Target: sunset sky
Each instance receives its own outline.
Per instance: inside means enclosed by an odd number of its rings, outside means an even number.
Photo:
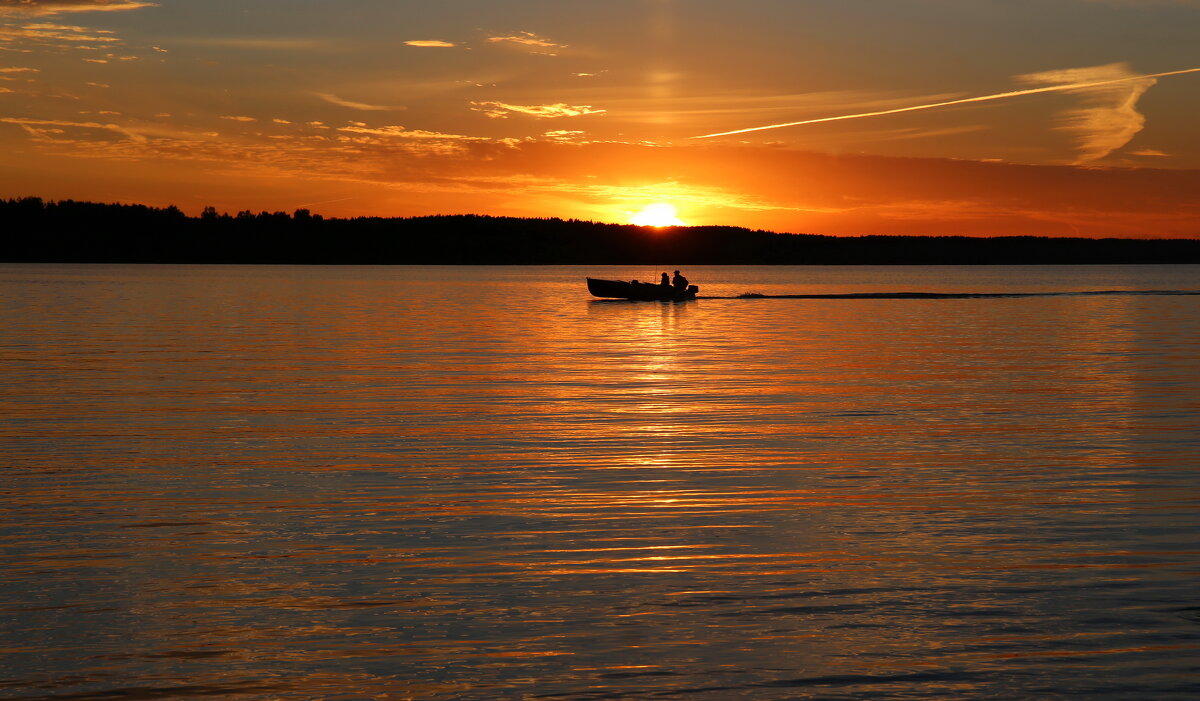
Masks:
[[[611,0],[593,3],[558,0],[0,0],[0,196],[175,204],[192,214],[209,204],[226,211],[308,209],[330,216],[474,213],[652,223],[723,224],[820,234],[1200,236],[1200,0]]]

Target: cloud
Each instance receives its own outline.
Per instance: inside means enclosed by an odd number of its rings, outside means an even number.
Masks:
[[[246,116],[222,115],[219,118],[221,119],[240,122],[255,122],[258,120],[254,117]]]
[[[348,108],[367,111],[396,111],[406,109],[401,106],[390,106],[374,105],[346,100],[332,94],[316,92],[318,93],[313,93],[323,100],[332,104]]]
[[[594,109],[589,105],[574,106],[563,103],[540,105],[515,105],[494,101],[485,101],[481,102],[471,101],[472,110],[483,112],[489,118],[505,118],[514,113],[524,114],[540,118],[574,117],[584,115],[606,113],[604,109]]]
[[[291,51],[328,49],[332,44],[324,40],[301,37],[181,37],[172,39],[174,43],[206,47],[231,48],[241,49]],[[156,51],[167,52],[156,47]]]
[[[1170,157],[1171,154],[1155,149],[1146,148],[1134,151],[1128,151],[1128,155],[1136,156],[1159,157]]]
[[[550,55],[557,55],[553,50],[566,48],[566,45],[556,43],[530,32],[521,32],[515,35],[488,37],[487,42],[492,43],[504,43],[516,45],[532,51],[532,52]]]
[[[24,67],[4,67],[0,69],[0,73],[8,74],[9,73],[34,72],[40,72],[40,69]]]
[[[460,141],[464,140],[471,141],[486,141],[491,140],[484,137],[477,137],[420,130],[409,130],[402,126],[394,126],[370,127],[359,121],[350,126],[337,128],[342,132],[411,139],[435,139]]]
[[[36,131],[43,132],[47,131],[44,127],[66,127],[86,129],[97,129],[110,131],[124,136],[133,141],[141,142],[146,141],[144,137],[120,125],[114,124],[104,124],[92,122],[77,122],[61,120],[43,120],[26,118],[0,117],[0,123],[15,124],[31,132]],[[51,129],[50,133],[63,133],[63,131]]]
[[[440,40],[411,40],[403,42],[406,45],[415,47],[430,48],[448,48],[458,46],[454,43]]]
[[[126,11],[159,6],[155,3],[132,0],[0,0],[0,14],[19,14],[35,16],[50,16],[67,13],[107,11]]]
[[[1062,115],[1063,124],[1060,129],[1075,134],[1081,153],[1076,162],[1081,164],[1101,159],[1130,142],[1135,135],[1143,129],[1146,119],[1136,108],[1138,101],[1145,92],[1158,82],[1154,77],[1136,75],[1123,62],[1099,66],[1049,71],[1017,76],[1023,82],[1036,85],[1085,85],[1077,90],[1084,102],[1084,107],[1065,111]]]
[[[585,132],[580,130],[553,130],[542,133],[542,138],[553,141],[574,142],[581,140],[585,136]]]
[[[45,44],[64,43],[75,45],[93,43],[109,45],[121,42],[110,30],[99,30],[78,26],[47,23],[36,23],[19,26],[12,25],[0,26],[0,43],[7,43],[21,41]],[[96,47],[78,47],[82,48],[98,48]]]

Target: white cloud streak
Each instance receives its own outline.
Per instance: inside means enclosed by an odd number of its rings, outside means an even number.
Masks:
[[[1089,90],[1138,81],[1152,80],[1158,78],[1189,73],[1200,72],[1199,68],[1194,68],[1144,75],[1139,75],[1100,80],[1086,81],[1013,91],[899,108],[774,124],[689,137],[695,139],[705,139],[795,126],[880,116],[925,110],[957,105],[989,101],[1042,93]]]
[[[375,105],[347,100],[332,94],[316,92],[315,95],[323,100],[332,104],[352,109],[368,111],[395,111],[404,109],[404,107],[396,106]]]

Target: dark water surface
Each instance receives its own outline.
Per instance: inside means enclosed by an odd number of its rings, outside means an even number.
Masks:
[[[704,299],[679,304],[590,301],[583,276],[656,279],[647,269],[0,265],[0,698],[139,699],[212,697],[241,699],[976,698],[1186,699],[1200,697],[1200,295],[1126,293],[1200,290],[1200,267],[879,268],[717,267],[684,270],[707,296],[859,294],[861,299]],[[1105,291],[1106,295],[966,296]]]

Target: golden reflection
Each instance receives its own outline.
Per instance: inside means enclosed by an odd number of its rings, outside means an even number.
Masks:
[[[103,654],[200,660],[206,655],[268,663],[391,657],[447,665],[482,659],[485,666],[588,654],[608,643],[561,641],[575,619],[640,620],[673,634],[673,644],[696,644],[692,613],[738,640],[829,639],[853,629],[855,606],[876,606],[872,586],[928,630],[943,631],[965,619],[913,594],[1002,581],[1002,589],[1045,581],[1119,581],[1130,587],[1188,572],[1199,553],[1180,541],[1114,542],[1106,522],[1145,524],[1170,534],[1196,488],[1148,486],[1139,468],[1137,421],[1153,421],[1136,354],[1136,303],[1073,302],[1040,305],[1033,329],[1011,330],[1014,304],[854,302],[834,307],[778,299],[784,311],[689,303],[591,304],[568,296],[581,290],[577,279],[562,283],[561,294],[514,295],[509,304],[462,310],[457,297],[442,309],[450,335],[432,333],[429,318],[371,306],[397,304],[393,285],[352,286],[337,297],[337,312],[254,330],[248,308],[229,313],[245,323],[223,358],[189,356],[189,364],[132,358],[104,359],[107,372],[129,375],[117,401],[91,413],[93,437],[119,436],[123,453],[78,453],[107,465],[103,477],[74,483],[83,468],[55,477],[48,470],[15,486],[29,517],[7,571],[34,582],[81,580],[99,566],[123,575],[99,578],[88,602],[136,611],[141,649]],[[830,596],[831,589],[852,602],[849,612],[831,612],[838,633],[800,611],[783,613],[795,627],[784,634],[763,600]],[[30,411],[65,441],[73,425],[63,413],[56,389],[64,382],[96,403],[93,365],[65,381]],[[545,636],[471,630],[471,617],[535,618]],[[394,680],[329,676],[356,691],[403,693],[420,687]],[[177,323],[174,339],[184,346],[204,345],[204,324]],[[314,341],[301,327],[318,317],[334,344]],[[613,586],[622,604],[599,608],[604,586]],[[46,344],[55,363],[68,364],[66,344]],[[644,269],[621,268],[614,277],[649,277]],[[946,664],[986,658],[957,653]],[[771,651],[781,656],[802,656],[795,647]]]

